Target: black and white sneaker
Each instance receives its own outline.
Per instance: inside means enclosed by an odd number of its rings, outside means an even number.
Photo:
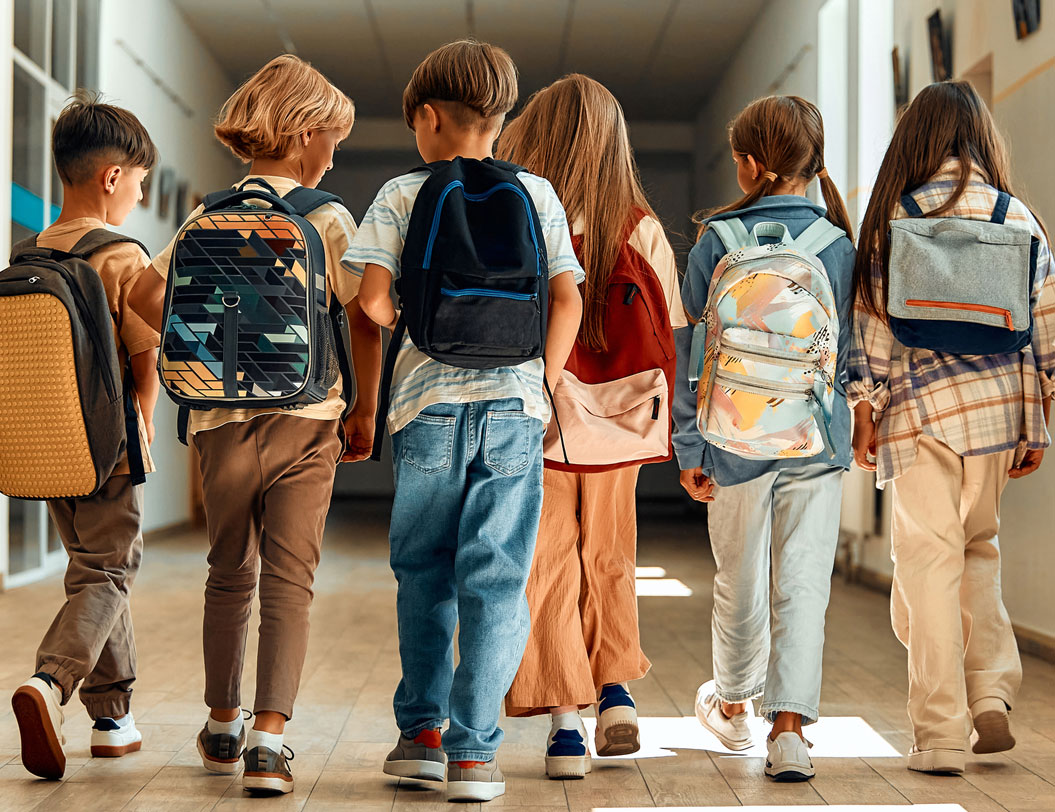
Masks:
[[[224,774],[234,774],[240,769],[241,757],[244,747],[246,735],[246,730],[244,724],[237,735],[225,733],[211,733],[207,723],[199,734],[197,741],[197,749],[202,760],[203,767],[210,772]]]
[[[293,760],[295,753],[287,746],[283,745],[279,753],[264,746],[259,746],[245,750],[244,757],[243,789],[255,794],[285,794],[293,791],[294,781],[288,762]]]

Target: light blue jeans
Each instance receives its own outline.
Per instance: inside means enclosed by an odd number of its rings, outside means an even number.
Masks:
[[[717,564],[712,621],[712,656],[717,695],[725,702],[738,703],[765,694],[760,713],[771,721],[780,710],[802,714],[804,725],[817,721],[819,713],[825,616],[830,594],[830,583],[838,541],[843,470],[825,465],[807,465],[800,468],[777,470],[739,485],[716,488],[715,501],[708,506],[708,526],[712,551]]]
[[[390,528],[390,562],[398,582],[397,607],[402,679],[393,698],[396,720],[401,732],[412,738],[425,729],[439,729],[448,717],[451,724],[443,736],[443,747],[451,761],[491,761],[504,733],[498,726],[501,705],[520,664],[531,622],[525,595],[537,534],[542,502],[542,422],[523,413],[520,399],[431,405],[393,437],[395,492]],[[456,625],[460,662],[454,668],[453,647]]]

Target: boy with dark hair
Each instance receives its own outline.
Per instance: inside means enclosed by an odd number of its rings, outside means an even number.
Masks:
[[[70,558],[65,578],[66,602],[54,619],[37,652],[36,673],[16,690],[11,700],[21,736],[22,760],[28,771],[45,778],[61,779],[65,766],[62,708],[80,682],[80,697],[93,721],[91,754],[98,757],[116,757],[140,749],[141,738],[129,708],[136,667],[136,655],[128,596],[142,557],[143,484],[133,484],[127,457],[122,459],[97,493],[90,497],[50,500],[47,506]],[[62,111],[53,129],[52,149],[63,188],[63,204],[58,220],[35,238],[36,247],[71,252],[88,234],[95,243],[104,242],[106,224],[119,226],[142,198],[142,182],[157,160],[157,151],[145,128],[132,113],[80,94]],[[144,470],[154,471],[148,448],[154,433],[152,417],[159,389],[156,365],[159,335],[127,307],[127,296],[150,260],[135,242],[113,242],[87,254],[87,260],[101,276],[113,321],[121,368],[130,360]]]
[[[402,296],[415,296],[422,266],[414,262],[424,222],[433,224],[428,253],[436,276],[436,257],[465,239],[457,205],[479,205],[490,226],[478,231],[484,239],[465,247],[486,265],[485,254],[524,261],[530,283],[541,278],[539,293],[479,291],[463,279],[459,290],[442,292],[452,304],[432,324],[479,334],[472,343],[483,348],[502,331],[540,329],[545,344],[504,365],[449,364],[421,350],[415,340],[395,341],[387,423],[393,442],[395,493],[390,529],[391,564],[398,581],[399,642],[403,676],[393,702],[401,737],[383,767],[390,775],[447,782],[447,799],[486,801],[504,793],[505,783],[494,756],[504,734],[498,726],[501,705],[522,657],[529,624],[525,587],[531,564],[542,502],[542,437],[551,412],[544,393],[544,374],[554,386],[575,341],[582,310],[577,285],[585,276],[575,256],[563,208],[548,182],[523,170],[491,161],[492,145],[517,97],[516,67],[502,48],[463,40],[438,48],[416,70],[404,93],[404,114],[429,169],[397,177],[382,187],[343,259],[347,267],[363,277],[358,299],[364,312],[379,325],[404,332],[388,292],[395,278]],[[506,237],[519,235],[526,207],[535,248],[519,253]],[[481,194],[469,192],[469,178],[501,178]],[[466,181],[451,182],[435,202],[440,185],[454,171],[464,171]],[[457,623],[460,663],[454,668],[453,649]],[[445,199],[456,211],[441,218]],[[487,274],[476,277],[479,285],[492,284]],[[505,194],[506,207],[488,203]],[[412,211],[418,217],[408,240]]]

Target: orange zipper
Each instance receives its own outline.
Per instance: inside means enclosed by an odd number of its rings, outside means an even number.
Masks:
[[[1009,310],[988,305],[921,300],[906,300],[905,305],[912,307],[928,307],[972,311],[1002,316],[1009,330],[1014,332],[1014,326],[1012,316]]]

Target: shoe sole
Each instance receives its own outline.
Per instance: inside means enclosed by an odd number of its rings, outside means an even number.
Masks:
[[[765,768],[765,774],[776,782],[787,783],[795,783],[807,781],[811,779],[815,776],[815,770],[811,767],[794,766],[781,768],[778,772],[768,764]]]
[[[608,724],[595,738],[598,756],[605,757],[628,755],[640,750],[639,728],[637,724],[628,722]]]
[[[90,748],[91,756],[98,758],[118,758],[141,749],[141,739],[124,745],[92,745]]]
[[[971,750],[976,754],[987,754],[1003,752],[1014,748],[1016,741],[1010,730],[1008,714],[998,711],[990,711],[979,714],[974,720],[974,727],[978,734],[978,738]]]
[[[546,775],[553,780],[582,779],[590,772],[592,767],[590,756],[545,756]]]
[[[452,802],[486,802],[505,794],[505,782],[455,781],[448,781],[447,786],[447,801]]]
[[[726,748],[733,751],[741,751],[749,749],[754,745],[752,739],[740,740],[736,740],[730,739],[722,733],[710,725],[706,717],[706,711],[701,712],[701,707],[697,704],[695,707],[695,715],[700,725],[713,734],[720,742]]]
[[[965,754],[955,754],[951,755],[944,753],[925,752],[921,754],[909,755],[908,769],[918,772],[942,775],[955,775],[962,774],[965,770]]]
[[[197,743],[197,749],[204,768],[208,771],[213,773],[229,775],[237,773],[241,766],[241,758],[237,758],[229,760],[222,760],[211,758],[205,752],[199,736]]]
[[[21,752],[23,765],[29,772],[42,778],[53,780],[61,779],[65,771],[66,760],[60,741],[52,723],[45,699],[38,691],[23,686],[17,689],[12,697],[12,706],[19,730],[21,742]]]
[[[244,790],[254,794],[287,794],[293,791],[294,782],[274,773],[244,773],[242,782]]]
[[[396,761],[386,761],[383,766],[383,772],[391,776],[435,782],[444,782],[446,771],[446,763],[420,760],[405,759]]]

